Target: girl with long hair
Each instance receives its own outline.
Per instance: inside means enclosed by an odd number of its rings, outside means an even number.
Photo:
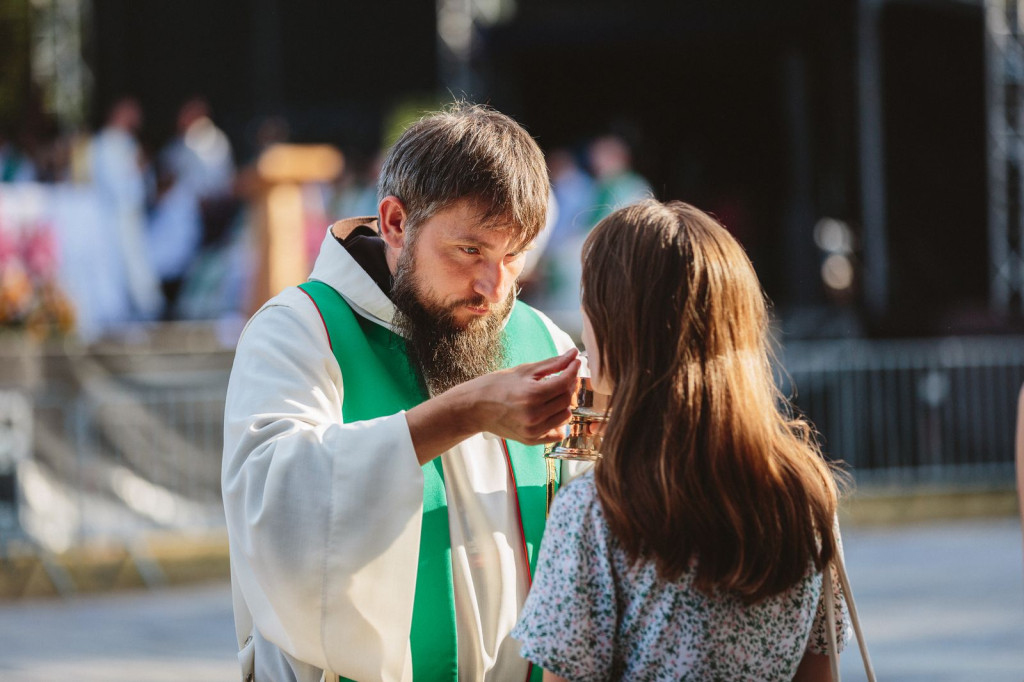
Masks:
[[[522,655],[545,669],[545,680],[830,680],[826,644],[822,570],[839,551],[835,473],[820,453],[808,423],[791,415],[772,378],[765,298],[750,261],[736,240],[711,217],[687,203],[648,200],[616,211],[596,226],[584,245],[582,289],[584,335],[595,390],[612,395],[601,461],[557,495],[547,525],[535,580],[513,636],[520,640]],[[850,638],[846,609],[838,585],[832,585],[838,603],[837,640],[841,646]]]

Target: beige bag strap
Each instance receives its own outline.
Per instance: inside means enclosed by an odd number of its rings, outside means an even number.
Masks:
[[[827,564],[823,570],[822,590],[825,602],[827,650],[830,664],[832,682],[840,682],[840,674],[838,660],[836,634],[836,623],[832,574],[832,564]],[[846,596],[849,601],[849,595]]]
[[[861,627],[853,595],[842,554],[840,549],[832,563],[826,566],[823,572],[823,579],[822,588],[824,593],[827,624],[827,634],[828,652],[833,682],[840,682],[836,635],[836,617],[831,575],[833,566],[837,572],[855,633],[867,677],[868,682],[877,682]]]

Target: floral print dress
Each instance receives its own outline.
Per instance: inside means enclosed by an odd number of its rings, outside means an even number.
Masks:
[[[556,496],[547,525],[533,585],[512,636],[521,642],[521,654],[534,663],[573,682],[608,680],[650,681],[687,680],[792,680],[805,651],[826,654],[825,618],[821,574],[812,568],[802,580],[785,592],[748,607],[730,593],[703,594],[693,587],[693,568],[673,583],[659,580],[653,561],[632,565],[607,526],[591,472],[573,481]],[[836,580],[837,646],[841,650],[852,634],[845,603]]]

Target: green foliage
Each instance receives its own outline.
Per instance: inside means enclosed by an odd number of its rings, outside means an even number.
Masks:
[[[438,111],[453,102],[454,98],[448,93],[439,93],[432,95],[411,95],[404,98],[395,105],[385,119],[382,129],[382,148],[387,149],[391,147],[402,133],[413,123],[426,115]]]

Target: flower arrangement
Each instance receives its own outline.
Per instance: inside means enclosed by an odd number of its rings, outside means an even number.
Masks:
[[[57,245],[53,230],[44,224],[35,224],[31,228],[14,233],[6,231],[0,225],[0,334],[11,332],[24,332],[31,338],[39,341],[62,337],[73,331],[75,324],[74,308],[57,283]]]

